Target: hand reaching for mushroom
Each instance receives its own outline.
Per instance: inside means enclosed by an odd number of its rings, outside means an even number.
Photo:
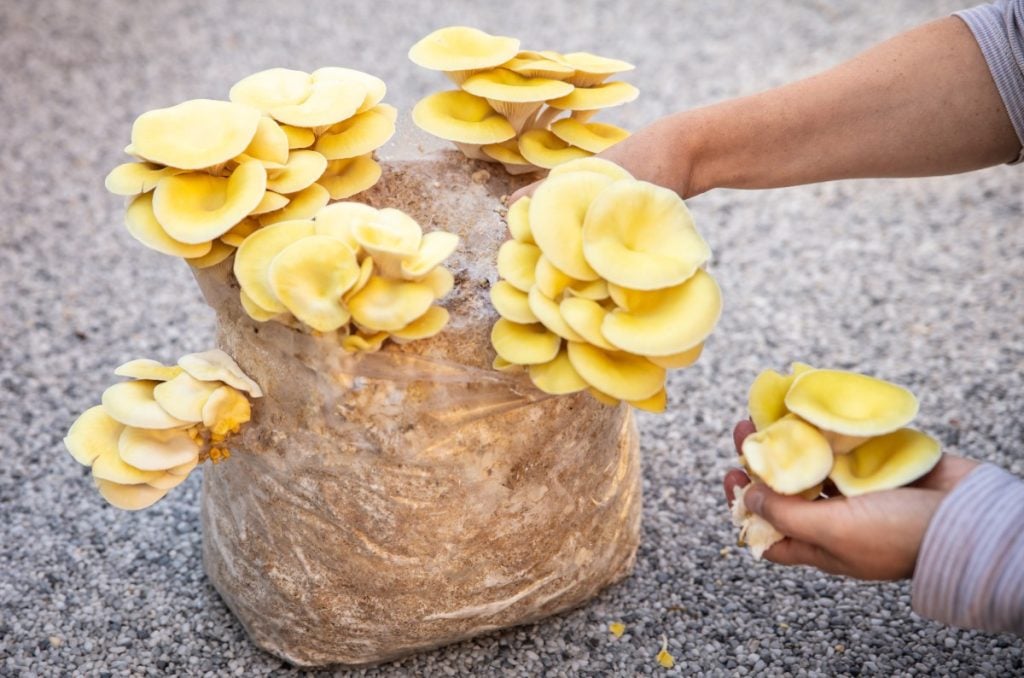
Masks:
[[[930,520],[944,498],[979,462],[946,454],[930,473],[908,487],[850,497],[834,496],[812,502],[778,494],[763,484],[757,482],[743,495],[747,508],[765,519],[787,537],[765,552],[766,559],[785,565],[809,565],[826,572],[870,580],[892,580],[910,577],[914,572],[919,549]],[[725,475],[724,484],[727,500],[732,504],[734,488],[746,486],[751,480],[742,470],[734,469]],[[739,453],[744,439],[755,431],[752,422],[742,421],[734,428],[734,442]]]

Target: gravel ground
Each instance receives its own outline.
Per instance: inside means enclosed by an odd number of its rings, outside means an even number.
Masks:
[[[75,415],[96,402],[117,364],[136,355],[168,360],[212,344],[212,319],[184,265],[143,249],[121,228],[121,201],[103,191],[102,176],[117,162],[136,114],[193,97],[223,97],[234,80],[264,67],[346,65],[373,71],[390,83],[388,101],[404,111],[441,81],[405,61],[406,47],[434,27],[459,22],[522,37],[530,47],[598,50],[636,62],[641,100],[606,119],[634,128],[672,110],[762,89],[821,69],[888,35],[956,8],[953,2],[902,0],[890,3],[766,2],[685,2],[414,3],[98,2],[7,0],[0,7],[0,111],[6,130],[0,137],[0,288],[4,297],[0,342],[0,675],[286,675],[295,671],[254,647],[203,576],[197,508],[198,473],[150,511],[130,515],[102,505],[82,469],[65,454],[59,441]],[[714,269],[728,298],[724,318],[699,366],[671,377],[671,412],[641,418],[645,467],[645,529],[635,574],[584,608],[531,626],[494,634],[363,672],[367,675],[633,675],[663,672],[653,659],[664,635],[681,674],[904,675],[1007,675],[1024,672],[1024,643],[1012,637],[948,629],[912,615],[907,584],[866,584],[755,562],[734,547],[718,484],[732,458],[728,430],[742,413],[746,388],[759,369],[798,360],[865,371],[911,386],[923,399],[919,422],[953,451],[989,460],[1024,476],[1024,389],[1024,325],[1022,169],[1003,167],[961,177],[898,181],[858,181],[756,193],[718,191],[690,204],[715,251]],[[606,629],[613,619],[627,623],[627,635],[615,640]]]

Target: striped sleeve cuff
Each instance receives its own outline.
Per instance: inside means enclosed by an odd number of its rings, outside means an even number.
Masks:
[[[972,472],[944,499],[929,525],[920,550],[912,584],[912,606],[917,614],[954,626],[1024,634],[1024,482],[993,465],[982,465]]]
[[[984,56],[1022,147],[1020,154],[1012,164],[1024,162],[1024,0],[1001,0],[991,4],[981,5],[955,13],[971,30]]]

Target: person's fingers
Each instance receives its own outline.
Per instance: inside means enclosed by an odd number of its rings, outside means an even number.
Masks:
[[[723,485],[728,504],[731,507],[734,501],[734,492],[737,487],[743,487],[747,485],[751,482],[746,473],[739,469],[731,469],[725,476],[723,480]]]
[[[756,431],[756,429],[752,421],[748,420],[744,420],[737,423],[733,431],[733,438],[737,454],[742,454],[742,444],[745,438]]]
[[[765,552],[764,557],[771,562],[783,565],[802,565],[811,566],[828,573],[835,574],[844,574],[848,568],[840,561],[820,546],[796,539],[786,538],[774,544]]]
[[[764,518],[783,534],[812,544],[829,543],[835,532],[837,518],[835,511],[836,502],[843,502],[841,498],[812,501],[805,500],[798,496],[787,496],[778,494],[762,483],[755,483],[744,495],[744,503],[750,511]]]
[[[539,185],[541,184],[543,180],[539,180],[519,189],[512,194],[509,199],[508,203],[509,207],[521,198],[531,196]]]

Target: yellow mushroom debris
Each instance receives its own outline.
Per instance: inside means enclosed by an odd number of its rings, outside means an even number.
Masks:
[[[917,415],[918,401],[908,389],[870,376],[848,371],[815,368],[803,363],[793,363],[789,375],[766,369],[753,381],[748,394],[748,410],[757,431],[743,441],[741,458],[752,480],[763,482],[777,492],[811,501],[820,499],[826,478],[845,497],[906,486],[931,471],[942,456],[938,440],[906,426]],[[783,536],[769,524],[746,509],[741,498],[745,490],[737,489],[732,511],[734,523],[741,528],[740,542],[748,544],[757,559]]]
[[[124,150],[140,161],[118,165],[108,175],[105,183],[110,192],[131,198],[125,217],[129,232],[144,245],[162,253],[183,258],[194,268],[211,267],[231,257],[242,241],[256,229],[283,221],[310,218],[330,201],[349,198],[374,186],[382,172],[372,155],[393,136],[397,110],[381,102],[387,87],[378,77],[352,69],[327,66],[311,72],[274,68],[245,77],[230,89],[230,101],[199,99],[141,114],[133,124],[131,144]]]
[[[595,111],[633,101],[639,92],[631,84],[607,79],[635,68],[627,62],[584,52],[566,53],[520,50],[518,39],[491,35],[473,28],[455,26],[438,29],[415,44],[409,51],[410,60],[427,69],[444,72],[460,89],[430,94],[416,105],[412,119],[424,131],[454,143],[470,159],[500,163],[512,175],[547,169],[604,150],[628,136],[628,132],[614,125],[587,122]]]
[[[675,194],[637,180],[619,166],[602,159],[587,157],[558,166],[534,194],[511,205],[507,216],[511,238],[499,247],[497,262],[499,281],[491,288],[491,300],[500,317],[492,334],[492,343],[502,364],[524,364],[537,389],[556,395],[587,391],[600,401],[614,406],[623,401],[639,409],[660,413],[667,407],[666,371],[694,365],[721,314],[721,293],[713,277],[704,269],[711,250],[697,232],[682,199]],[[571,366],[574,377],[569,380],[563,365]]]
[[[184,480],[201,460],[223,456],[212,452],[214,444],[222,449],[228,437],[237,432],[250,417],[250,397],[262,396],[261,390],[226,353],[215,350],[183,356],[174,367],[149,359],[132,360],[118,367],[115,372],[131,379],[109,387],[102,396],[102,404],[89,408],[75,420],[64,439],[65,446],[76,462],[91,468],[93,479],[102,497],[113,506],[127,510],[138,510],[152,505]]]

